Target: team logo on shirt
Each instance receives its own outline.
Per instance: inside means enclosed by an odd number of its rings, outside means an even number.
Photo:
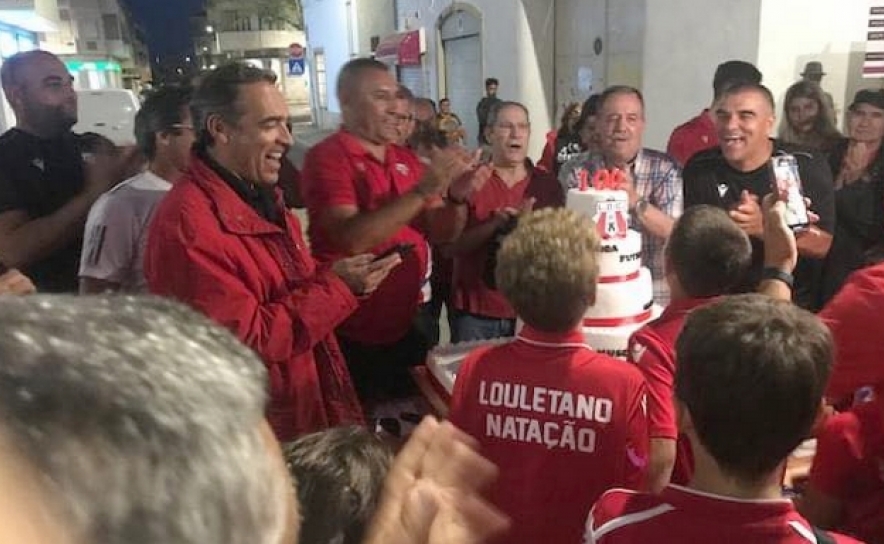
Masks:
[[[635,449],[631,446],[627,446],[626,451],[628,459],[631,464],[637,468],[644,468],[647,464],[647,456],[642,456],[637,453]]]
[[[406,176],[409,174],[409,170],[408,166],[402,163],[397,163],[394,168],[395,168],[397,172],[404,176]]]
[[[44,171],[45,167],[45,165],[44,161],[40,158],[35,158],[31,163],[32,165],[42,171]]]
[[[717,188],[720,198],[724,198],[724,197],[728,192],[729,188],[727,184],[718,184]]]

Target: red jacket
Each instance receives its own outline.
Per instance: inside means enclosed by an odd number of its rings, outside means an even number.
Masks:
[[[341,424],[362,422],[362,414],[343,358],[333,332],[358,306],[347,285],[327,268],[317,267],[302,236],[299,223],[293,214],[285,213],[286,229],[265,220],[235,193],[232,188],[201,160],[194,155],[189,170],[158,207],[150,229],[144,269],[151,292],[181,300],[226,327],[261,356],[268,369],[270,392],[268,419],[281,442],[302,434]]]

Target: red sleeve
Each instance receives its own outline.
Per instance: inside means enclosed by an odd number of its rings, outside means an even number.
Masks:
[[[647,414],[647,397],[644,383],[639,382],[630,401],[627,416],[627,423],[626,458],[623,486],[629,489],[641,490],[645,488],[649,456],[649,448]]]
[[[544,148],[540,159],[537,164],[537,168],[547,172],[554,172],[555,160],[555,142],[556,140],[554,131],[553,133],[548,134],[546,140],[546,144]],[[550,136],[552,134],[552,139]]]
[[[673,402],[674,384],[674,355],[666,350],[662,349],[659,341],[654,341],[654,336],[644,329],[636,333],[630,338],[628,354],[631,361],[636,364],[643,375],[647,386],[647,409],[648,433],[650,438],[666,438],[674,440],[678,438],[678,430]]]
[[[847,412],[829,418],[817,437],[817,447],[809,477],[809,484],[826,495],[843,500],[849,497],[850,489],[850,481],[852,477],[860,468],[860,458],[862,454],[858,449],[855,439],[858,429],[858,423],[855,415],[851,412]]]
[[[837,401],[853,394],[856,389],[865,386],[879,386],[884,384],[884,367],[880,364],[884,357],[884,342],[873,340],[881,337],[884,332],[881,310],[884,305],[884,265],[875,265],[853,273],[842,288],[819,313],[819,317],[827,324],[833,335],[836,354],[836,362],[829,380],[826,395],[831,401]]]
[[[343,147],[337,144],[333,136],[309,149],[305,158],[302,179],[303,198],[306,206],[311,213],[313,217],[319,217],[320,212],[330,207],[341,206],[358,206],[358,197],[355,186],[355,172],[347,159]]]
[[[690,157],[689,154],[690,150],[687,141],[687,131],[682,127],[678,127],[672,132],[667,145],[667,154],[672,157],[682,166],[684,166]]]
[[[270,302],[259,300],[241,277],[242,270],[254,265],[240,262],[226,251],[223,241],[198,225],[198,212],[182,208],[172,222],[158,215],[150,232],[145,259],[145,274],[151,291],[156,294],[175,298],[188,304],[234,332],[238,338],[257,352],[267,362],[287,361],[294,356],[311,351],[316,344],[325,339],[357,308],[357,302],[344,282],[329,270],[318,273],[313,278],[305,278],[290,292]]]

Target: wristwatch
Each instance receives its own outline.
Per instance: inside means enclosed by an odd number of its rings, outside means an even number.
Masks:
[[[777,280],[786,284],[790,289],[793,288],[794,282],[794,276],[790,273],[775,267],[765,267],[762,271],[761,280]]]

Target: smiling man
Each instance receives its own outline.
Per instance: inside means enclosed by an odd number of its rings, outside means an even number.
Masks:
[[[268,418],[279,440],[288,441],[299,435],[337,425],[362,422],[361,411],[333,332],[357,307],[357,297],[373,292],[400,260],[397,255],[375,260],[373,255],[363,254],[319,266],[312,259],[295,216],[286,210],[276,186],[283,156],[293,141],[287,125],[289,111],[271,73],[239,63],[222,66],[205,77],[192,98],[191,109],[198,142],[188,170],[160,204],[150,228],[144,268],[150,291],[186,302],[228,328],[261,356],[268,368],[270,392]]]
[[[733,86],[724,91],[714,106],[715,120],[720,146],[695,154],[684,168],[684,195],[686,207],[701,204],[713,205],[728,211],[731,217],[750,237],[753,247],[753,266],[746,280],[737,290],[744,292],[754,291],[764,274],[777,274],[774,270],[763,271],[763,222],[759,201],[772,190],[770,159],[777,154],[790,154],[796,157],[805,194],[812,201],[812,210],[820,216],[820,221],[797,236],[800,258],[794,273],[794,301],[806,309],[818,309],[823,261],[831,247],[835,216],[832,176],[824,157],[819,153],[769,138],[775,122],[775,104],[770,91],[762,85],[745,83]]]
[[[666,305],[670,298],[665,279],[663,246],[671,231],[674,221],[682,212],[682,186],[681,171],[677,163],[665,153],[641,147],[645,126],[644,104],[641,92],[633,87],[617,85],[604,90],[599,100],[596,128],[600,143],[600,151],[568,162],[560,169],[559,180],[565,191],[578,186],[581,173],[585,171],[590,180],[599,169],[620,169],[625,175],[620,188],[628,193],[632,228],[642,234],[642,261],[651,270],[654,280],[654,300],[659,304]]]
[[[349,61],[338,74],[337,93],[342,109],[342,128],[310,149],[304,161],[304,196],[310,218],[309,231],[312,249],[318,260],[325,261],[366,251],[378,253],[399,249],[403,254],[402,262],[376,292],[360,300],[359,308],[337,331],[358,392],[368,408],[412,395],[416,390],[407,368],[423,363],[429,344],[415,323],[419,305],[430,300],[423,288],[429,286],[429,242],[447,242],[458,234],[466,218],[465,199],[472,190],[473,176],[466,175],[473,166],[469,154],[457,149],[431,150],[426,165],[410,150],[396,144],[399,137],[399,85],[387,66],[373,59],[361,58]]]

